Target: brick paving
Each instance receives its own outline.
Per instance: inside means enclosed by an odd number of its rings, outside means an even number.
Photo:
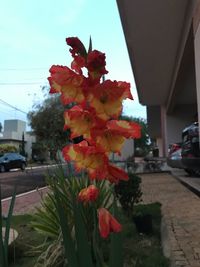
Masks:
[[[29,193],[22,194],[17,196],[16,199],[14,209],[14,213],[15,215],[19,214],[32,213],[35,209],[35,207],[40,205],[41,199],[41,197],[45,195],[47,193],[48,189],[46,188],[41,188],[43,189],[34,190]],[[9,199],[2,200],[2,211],[5,216],[7,214],[10,203],[10,199],[8,198]]]
[[[143,203],[161,202],[163,218],[167,231],[168,240],[171,262],[172,260],[172,266],[181,267],[200,267],[200,198],[198,197],[181,184],[171,175],[167,173],[159,174],[145,174],[141,175],[142,181]]]

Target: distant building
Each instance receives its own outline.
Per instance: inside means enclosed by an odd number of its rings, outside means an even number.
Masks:
[[[13,145],[19,150],[22,143],[22,136],[24,132],[25,150],[25,151],[29,159],[31,158],[32,152],[32,144],[36,142],[36,137],[31,133],[33,132],[26,132],[26,122],[21,120],[5,120],[4,123],[4,129],[2,133],[2,136],[0,136],[0,144],[8,144]]]

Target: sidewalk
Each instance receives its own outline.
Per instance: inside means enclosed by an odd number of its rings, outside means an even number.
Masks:
[[[163,223],[162,231],[164,239],[164,243],[165,251],[172,261],[172,266],[181,267],[200,267],[200,198],[186,188],[171,175],[166,173],[160,174],[145,174],[141,175],[142,181],[143,203],[160,202],[162,205]]]
[[[40,189],[31,191],[27,193],[25,193],[18,195],[17,196],[15,201],[14,212],[15,215],[19,214],[30,213],[34,211],[35,207],[40,205],[41,199],[41,197],[45,195],[47,193],[48,189],[45,187]],[[4,215],[6,215],[7,214],[10,202],[10,198],[9,198],[2,200],[2,210]]]

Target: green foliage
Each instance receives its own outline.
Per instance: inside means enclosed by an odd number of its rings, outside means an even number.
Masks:
[[[68,222],[71,230],[74,224],[73,211],[73,200],[74,194],[77,198],[79,192],[84,188],[89,186],[90,180],[86,177],[66,177],[62,168],[63,167],[59,167],[52,176],[50,175],[47,176],[47,182],[50,187],[50,191],[47,196],[42,199],[42,206],[38,208],[34,216],[34,220],[32,224],[35,229],[41,233],[45,235],[54,239],[59,235],[60,231],[59,217],[54,195],[53,193],[55,189],[59,191],[60,197],[62,201],[63,208],[68,216]],[[104,181],[97,181],[96,184],[100,191],[99,197],[96,201],[97,208],[103,206],[110,210],[112,201],[112,193],[107,185],[107,183],[104,179]],[[82,210],[84,221],[87,228],[88,235],[90,235],[92,226],[93,209],[92,204],[84,207]]]
[[[17,238],[9,248],[9,267],[33,267],[41,250],[40,248],[41,244],[43,244],[45,240],[43,236],[36,232],[30,224],[30,223],[33,219],[31,215],[27,214],[23,214],[25,215],[15,215],[12,217],[11,226],[13,228],[18,232],[18,236]]]
[[[153,221],[153,231],[152,235],[142,235],[137,232],[133,223],[133,221],[126,217],[122,211],[118,210],[119,221],[123,224],[122,241],[124,258],[125,262],[124,266],[139,267],[169,267],[169,260],[162,255],[162,249],[160,239],[160,230],[161,212],[159,202],[147,205],[135,205],[135,211],[145,214],[147,213],[152,215]],[[57,240],[53,241],[41,256],[40,260],[38,260],[36,265],[34,265],[36,259],[33,253],[30,255],[30,250],[32,246],[37,246],[43,243],[44,237],[37,233],[30,225],[30,221],[32,220],[32,216],[28,215],[19,215],[17,216],[13,216],[12,227],[18,231],[19,235],[15,243],[15,250],[18,256],[14,264],[8,265],[11,267],[31,267],[35,266],[40,267],[64,267],[64,256],[62,242],[59,236]],[[105,253],[109,253],[107,245],[105,248]],[[19,256],[17,251],[21,249],[21,253]],[[29,256],[26,256],[28,252]]]
[[[116,233],[112,233],[111,236],[111,245],[109,261],[109,267],[122,267],[123,265],[124,260],[123,257],[123,245],[122,234],[121,232],[117,234]],[[113,214],[115,218],[119,220],[119,210],[116,204],[116,199],[113,204]]]
[[[76,262],[83,262],[77,266],[91,266],[90,257],[93,258],[97,253],[99,258],[99,251],[95,253],[93,246],[94,239],[99,240],[99,235],[98,230],[93,227],[95,226],[94,219],[94,211],[100,207],[105,207],[110,210],[112,203],[112,193],[106,181],[94,181],[95,185],[99,188],[100,193],[98,198],[94,204],[83,205],[82,203],[78,203],[77,200],[78,193],[84,188],[89,186],[90,180],[86,177],[66,177],[63,170],[60,166],[54,174],[55,175],[48,175],[47,179],[50,189],[50,191],[45,198],[42,199],[42,206],[38,208],[36,214],[32,217],[34,218],[32,225],[36,230],[47,238],[48,242],[48,249],[47,247],[47,243],[43,245],[45,250],[38,259],[36,266],[51,266],[58,267],[55,262],[53,266],[48,260],[50,256],[47,252],[52,253],[52,249],[60,248],[62,241],[65,247],[65,256],[68,260],[73,255],[70,266],[76,266]],[[59,254],[53,258],[59,257],[58,264],[62,258],[64,262],[64,256],[63,258],[64,250],[59,249]],[[47,261],[49,265],[45,265]],[[76,245],[74,248],[74,241]],[[98,245],[98,240],[96,246]],[[67,252],[73,250],[69,253]]]
[[[47,160],[48,154],[48,149],[47,145],[43,142],[41,141],[37,141],[37,142],[32,144],[32,158],[34,161],[38,161],[42,163]]]
[[[0,155],[2,155],[6,153],[13,152],[17,152],[18,151],[16,147],[14,145],[4,144],[0,144]]]
[[[129,173],[129,180],[127,181],[122,181],[122,180],[116,185],[115,186],[115,190],[116,196],[120,203],[125,213],[130,217],[132,216],[133,212],[134,204],[138,203],[141,199],[142,194],[140,186],[141,182],[141,178],[138,176],[132,173]]]
[[[37,208],[36,207],[36,212],[33,216],[34,220],[33,219],[32,225],[38,232],[48,237],[55,239],[59,236],[60,231],[60,227],[59,220],[55,205],[55,200],[52,194],[53,193],[48,193],[47,196],[43,197],[41,204],[41,207]]]
[[[60,102],[60,97],[56,96],[46,98],[43,103],[35,107],[35,110],[29,112],[28,117],[29,123],[35,134],[38,142],[44,143],[45,147],[46,145],[50,151],[56,151],[61,148],[65,145],[68,139],[69,135],[69,131],[63,131],[64,120],[63,116],[64,108]]]
[[[150,139],[148,131],[148,127],[146,119],[138,117],[133,117],[129,116],[121,115],[120,119],[124,120],[131,121],[138,123],[141,127],[141,138],[138,139],[134,139],[134,148],[135,150],[134,155],[137,156],[144,156],[149,152],[150,146]]]
[[[0,266],[3,267],[8,267],[8,249],[9,237],[11,221],[15,201],[16,193],[16,189],[15,187],[9,208],[8,214],[6,219],[5,220],[5,236],[2,235],[3,222],[2,211],[2,205],[0,202]],[[1,199],[1,186],[0,188],[0,201]]]
[[[170,265],[169,260],[163,256],[161,244],[160,231],[161,227],[160,222],[161,224],[161,207],[160,203],[153,203],[146,205],[136,205],[135,211],[144,214],[148,214],[152,215],[153,231],[151,235],[142,235],[138,233],[132,220],[131,220],[122,213],[121,214],[121,220],[123,223],[123,241],[125,260],[125,266],[142,267],[169,267]]]

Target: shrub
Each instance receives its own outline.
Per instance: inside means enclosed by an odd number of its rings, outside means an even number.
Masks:
[[[0,144],[0,155],[1,155],[5,153],[13,152],[17,152],[17,148],[13,145],[7,144]]]
[[[141,178],[138,176],[132,173],[129,173],[129,180],[127,181],[119,181],[119,183],[115,185],[115,190],[116,196],[120,203],[122,207],[122,208],[129,218],[133,213],[134,204],[139,203],[141,200],[142,194],[140,186],[141,182]]]

